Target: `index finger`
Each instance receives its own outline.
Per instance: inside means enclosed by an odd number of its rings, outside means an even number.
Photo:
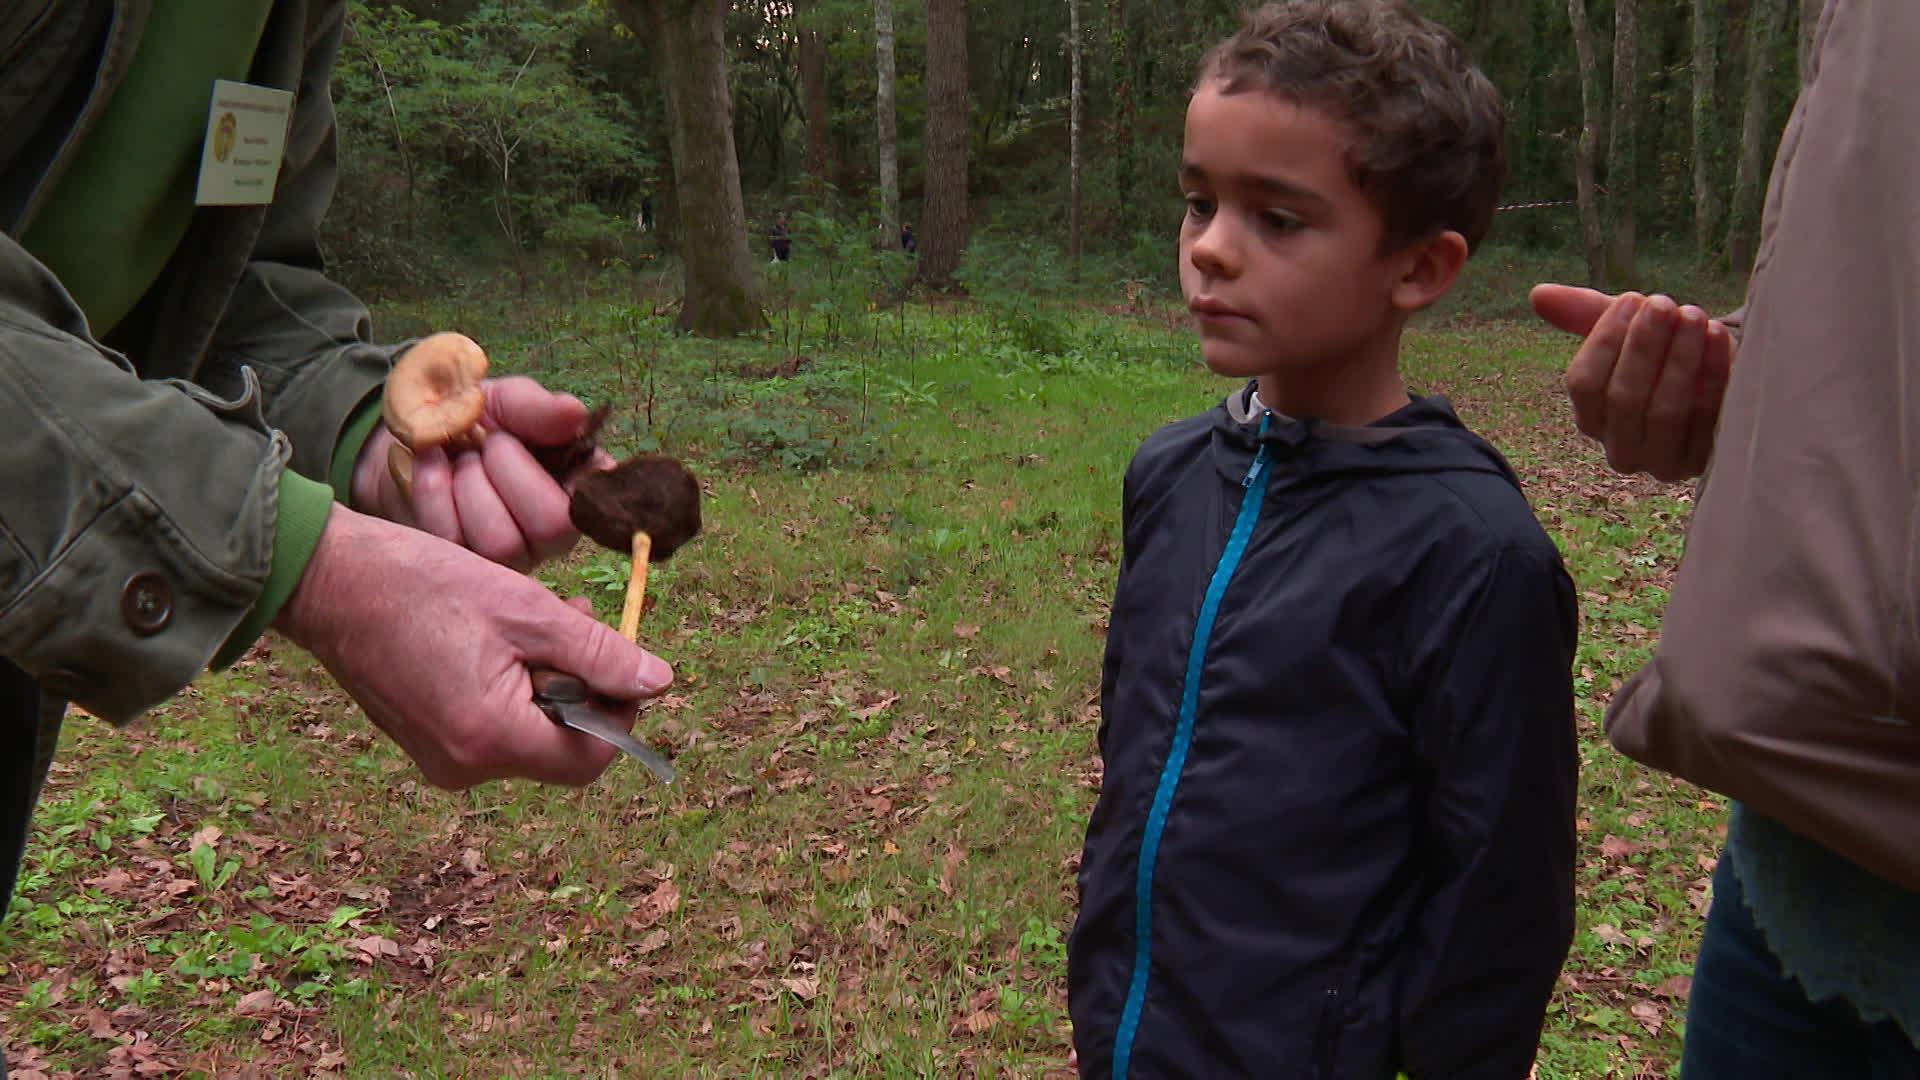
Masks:
[[[566,553],[579,539],[569,517],[569,496],[517,438],[504,433],[488,438],[482,452],[485,473],[508,513],[519,529],[533,561],[539,563]]]
[[[1630,327],[1644,300],[1640,294],[1628,292],[1619,296],[1610,303],[1604,315],[1596,322],[1568,367],[1565,384],[1574,412],[1576,425],[1581,432],[1593,438],[1601,438],[1606,432],[1607,416],[1606,395]]]
[[[1609,462],[1616,471],[1631,473],[1645,468],[1648,443],[1649,410],[1655,387],[1671,351],[1677,307],[1670,299],[1662,296],[1647,300],[1633,320],[1608,385],[1606,396],[1607,424],[1605,439]]]

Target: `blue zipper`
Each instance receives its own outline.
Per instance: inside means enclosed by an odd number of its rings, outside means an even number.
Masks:
[[[1191,744],[1197,713],[1199,687],[1207,649],[1223,596],[1247,548],[1265,497],[1269,452],[1263,441],[1242,484],[1246,491],[1231,535],[1210,581],[1197,622],[1189,655],[1175,733],[1158,783],[1139,854],[1136,891],[1136,954],[1128,992],[1116,1037],[1112,1075],[1115,1080],[1126,1080],[1144,1005],[1152,957],[1152,895],[1154,871],[1160,843]],[[1264,436],[1271,419],[1270,414],[1262,416],[1259,433]]]

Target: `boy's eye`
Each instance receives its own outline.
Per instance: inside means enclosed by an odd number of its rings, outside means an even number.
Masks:
[[[1304,227],[1304,223],[1298,218],[1286,213],[1277,211],[1270,211],[1263,214],[1263,221],[1270,228],[1283,233],[1296,231]]]
[[[1214,203],[1211,199],[1197,195],[1188,195],[1185,200],[1189,217],[1204,218],[1210,216],[1214,209]]]

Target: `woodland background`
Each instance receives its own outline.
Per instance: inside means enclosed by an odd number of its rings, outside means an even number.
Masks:
[[[328,234],[335,264],[362,286],[421,290],[509,265],[523,286],[559,265],[682,262],[683,325],[711,335],[764,327],[766,232],[776,213],[792,213],[802,252],[862,246],[891,252],[900,221],[915,226],[921,251],[912,276],[941,289],[963,280],[969,251],[980,273],[1098,275],[1171,287],[1177,161],[1185,101],[1200,54],[1234,26],[1241,5],[1220,0],[818,0],[809,4],[763,0],[418,0],[409,4],[353,0],[353,26],[335,82],[347,168]],[[1522,249],[1579,252],[1592,282],[1641,287],[1645,254],[1683,255],[1700,267],[1742,273],[1752,256],[1767,169],[1809,55],[1819,0],[1433,0],[1420,8],[1460,34],[1508,100],[1513,173],[1495,242]],[[641,235],[634,226],[644,198],[652,203],[658,229]]]
[[[670,789],[623,761],[585,790],[504,781],[457,794],[432,789],[310,658],[273,636],[125,730],[77,717],[67,723],[0,942],[0,1041],[16,1080],[92,1077],[1069,1077],[1065,959],[1082,833],[1100,783],[1098,676],[1118,557],[1120,476],[1143,437],[1219,402],[1224,386],[1202,367],[1175,275],[1176,163],[1186,93],[1198,56],[1236,17],[1219,0],[825,0],[810,4],[697,0],[354,2],[336,80],[343,174],[324,240],[332,267],[370,301],[381,340],[458,328],[486,345],[495,366],[613,408],[603,437],[618,454],[659,449],[702,477],[704,535],[650,574],[642,641],[675,664],[674,691],[642,711],[635,731],[676,760]],[[1530,316],[1525,290],[1541,279],[1638,286],[1723,311],[1739,301],[1772,149],[1801,80],[1812,5],[1771,0],[1433,0],[1420,6],[1462,34],[1509,100],[1515,173],[1493,235],[1445,302],[1410,328],[1401,355],[1411,389],[1445,396],[1510,460],[1579,589],[1582,627],[1574,674],[1581,742],[1577,934],[1545,1019],[1540,1080],[1671,1076],[1727,813],[1726,800],[1623,759],[1600,731],[1610,695],[1652,655],[1692,505],[1692,489],[1615,475],[1573,426],[1561,379],[1575,343]],[[617,616],[630,564],[587,544],[538,572],[549,587]],[[793,260],[771,264],[767,230],[780,213],[792,226]],[[899,250],[897,224],[915,225],[918,255]]]

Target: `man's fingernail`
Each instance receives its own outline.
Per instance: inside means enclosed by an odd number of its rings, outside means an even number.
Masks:
[[[649,653],[643,662],[639,674],[639,682],[641,690],[646,693],[658,693],[672,684],[672,672],[668,664],[656,656]]]

